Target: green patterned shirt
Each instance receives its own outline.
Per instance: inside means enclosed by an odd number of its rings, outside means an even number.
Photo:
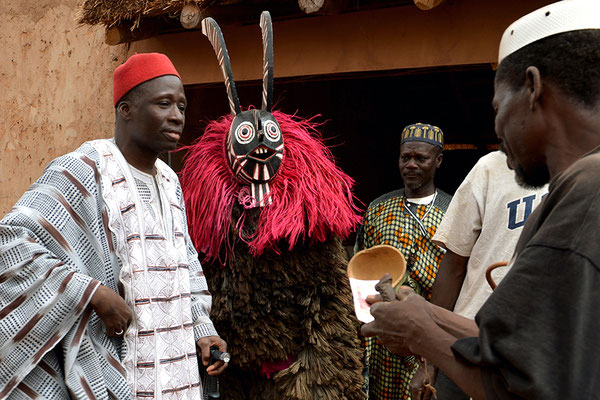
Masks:
[[[444,253],[442,249],[435,245],[431,240],[451,200],[451,196],[438,189],[432,202],[424,206],[407,202],[403,188],[381,196],[370,204],[357,234],[355,252],[381,244],[391,245],[401,250],[407,262],[407,273],[402,284],[408,285],[417,293],[429,299],[438,268]],[[365,352],[368,375],[366,382],[370,399],[410,399],[409,383],[418,365],[413,357],[402,357],[393,355],[375,338],[365,338]]]

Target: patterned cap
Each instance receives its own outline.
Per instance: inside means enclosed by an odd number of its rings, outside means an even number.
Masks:
[[[510,25],[505,31],[500,42],[498,62],[501,62],[504,58],[529,44],[549,36],[570,31],[589,29],[600,29],[600,0],[564,0],[543,7],[522,17]]]
[[[420,123],[415,123],[407,126],[403,129],[401,139],[401,145],[406,142],[415,141],[424,142],[443,148],[444,144],[444,139],[442,130],[436,126]]]

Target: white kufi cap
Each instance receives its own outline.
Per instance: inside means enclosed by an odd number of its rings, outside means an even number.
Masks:
[[[592,29],[600,29],[600,0],[564,0],[543,7],[524,16],[510,25],[505,31],[500,42],[498,62],[514,52],[536,41],[555,34],[577,30]]]

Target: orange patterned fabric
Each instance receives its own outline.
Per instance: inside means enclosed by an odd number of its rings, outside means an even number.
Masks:
[[[428,299],[431,295],[431,290],[444,252],[431,240],[449,204],[451,197],[439,189],[432,205],[420,205],[408,203],[402,189],[384,195],[370,204],[358,233],[355,252],[381,243],[391,245],[401,250],[407,262],[407,276],[404,284],[409,285],[417,293]],[[366,338],[364,342],[368,376],[365,380],[370,399],[384,400],[391,399],[410,399],[409,383],[418,365],[413,357],[402,357],[393,355],[375,338]],[[416,218],[423,224],[422,228]]]

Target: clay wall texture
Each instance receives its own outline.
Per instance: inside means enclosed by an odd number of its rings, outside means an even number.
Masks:
[[[124,45],[112,47],[104,44],[104,29],[100,27],[79,26],[75,20],[79,0],[0,0],[0,42],[2,46],[0,67],[0,217],[7,213],[20,196],[39,176],[47,164],[54,158],[75,149],[86,140],[112,136],[114,125],[114,111],[112,105],[112,70],[126,59],[126,49]]]

